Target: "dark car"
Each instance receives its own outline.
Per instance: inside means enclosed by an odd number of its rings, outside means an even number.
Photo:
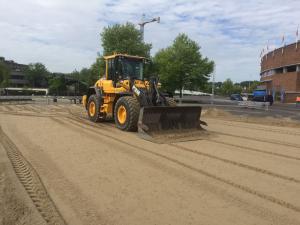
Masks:
[[[269,102],[271,106],[272,104],[273,106],[273,96],[271,95],[265,95],[263,96],[257,96],[253,97],[252,101],[261,102]]]
[[[243,99],[241,95],[239,94],[233,94],[230,96],[230,100],[239,101],[243,101]]]

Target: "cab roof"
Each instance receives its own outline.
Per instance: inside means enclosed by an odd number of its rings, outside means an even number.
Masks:
[[[115,54],[107,56],[104,56],[104,58],[105,60],[110,59],[117,58],[115,57],[121,56],[129,58],[142,59],[146,59],[145,57],[135,56],[126,54],[116,53]]]

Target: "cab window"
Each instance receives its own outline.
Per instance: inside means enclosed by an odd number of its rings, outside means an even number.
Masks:
[[[110,80],[114,80],[115,72],[115,66],[114,59],[109,59],[108,62],[108,79]]]

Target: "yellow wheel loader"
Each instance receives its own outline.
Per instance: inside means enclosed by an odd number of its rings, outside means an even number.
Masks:
[[[148,60],[143,57],[133,56],[125,54],[112,54],[114,55],[104,57],[106,65],[105,76],[97,81],[94,86],[89,88],[87,94],[83,96],[82,102],[87,111],[88,116],[91,121],[96,122],[103,121],[107,119],[114,119],[117,128],[126,131],[134,131],[138,130],[144,138],[148,139],[156,134],[171,133],[178,133],[190,130],[197,130],[201,129],[201,124],[207,125],[200,120],[201,110],[201,106],[177,106],[173,98],[167,97],[159,91],[159,84],[157,78],[152,78],[148,80],[144,79],[143,74],[144,63]]]

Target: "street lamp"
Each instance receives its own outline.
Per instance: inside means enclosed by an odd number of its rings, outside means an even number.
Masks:
[[[212,89],[211,102],[212,106],[214,104],[215,90],[215,79],[216,69],[216,65],[214,64],[212,76]]]
[[[145,14],[143,14],[142,17],[141,22],[137,24],[140,26],[140,30],[143,42],[144,40],[144,28],[145,24],[149,23],[154,22],[160,23],[160,17],[157,17],[149,20],[145,20]]]

